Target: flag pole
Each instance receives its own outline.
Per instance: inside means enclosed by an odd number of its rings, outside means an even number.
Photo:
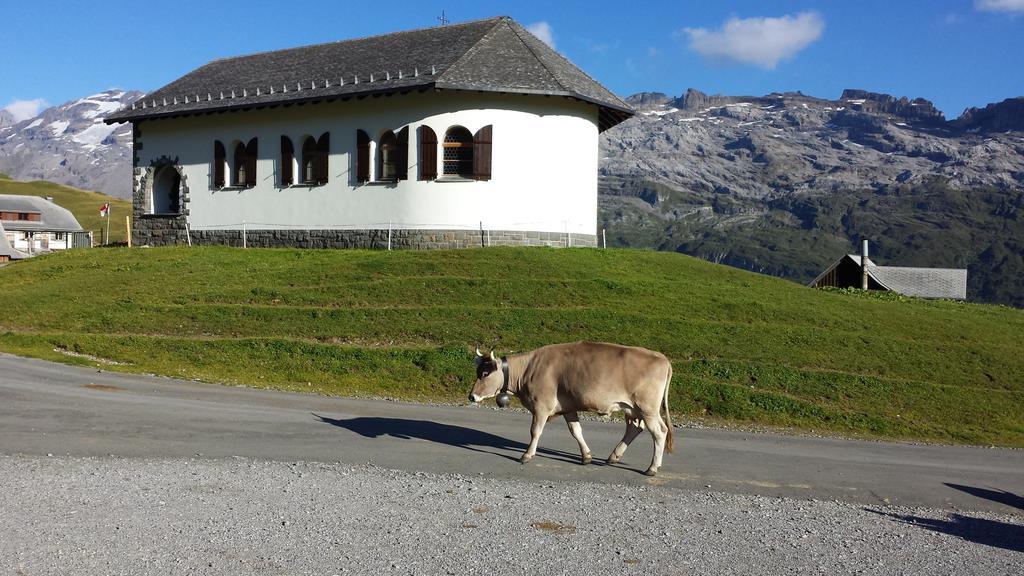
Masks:
[[[106,244],[110,244],[110,227],[111,213],[111,209],[108,203],[108,207],[106,217],[107,220],[106,225]]]

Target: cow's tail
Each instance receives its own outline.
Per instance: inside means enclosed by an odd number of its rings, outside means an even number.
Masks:
[[[672,378],[672,366],[669,361],[668,370],[668,374],[665,386],[664,397],[665,420],[668,429],[666,443],[666,448],[668,452],[672,453],[674,444],[673,437],[673,429],[669,406],[669,390]]]

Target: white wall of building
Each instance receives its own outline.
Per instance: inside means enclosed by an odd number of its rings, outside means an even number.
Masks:
[[[55,250],[63,250],[68,249],[69,233],[39,232],[35,232],[31,234],[31,241],[28,233],[19,231],[5,232],[8,241],[14,249],[25,252],[37,253]]]
[[[596,234],[597,210],[598,134],[596,106],[558,97],[441,92],[414,93],[162,120],[148,120],[140,123],[142,149],[137,151],[141,168],[162,157],[177,158],[189,189],[189,226],[196,230],[239,229],[244,223],[248,229],[389,228],[434,229],[478,229],[482,221],[485,229]],[[362,128],[376,145],[385,130],[397,131],[409,126],[409,179],[394,183],[357,183],[355,179],[356,131]],[[474,133],[485,125],[493,125],[491,181],[444,182],[441,142],[448,127],[460,125]],[[280,135],[290,136],[298,160],[305,136],[319,137],[323,132],[330,132],[329,182],[324,186],[280,186]],[[236,142],[258,137],[257,185],[253,188],[213,188],[213,141],[223,142],[230,163]],[[429,125],[438,136],[438,181],[418,181],[418,126]],[[373,153],[372,174],[378,171]]]

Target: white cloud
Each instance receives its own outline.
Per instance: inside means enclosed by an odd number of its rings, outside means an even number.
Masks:
[[[811,43],[820,38],[825,27],[824,19],[815,12],[805,12],[792,16],[739,19],[731,17],[719,30],[709,30],[705,28],[684,28],[681,32],[689,37],[689,47],[704,56],[716,60],[730,61],[754,65],[767,69],[774,69],[780,60],[791,58]]]
[[[1020,12],[1024,13],[1024,0],[975,0],[975,8],[982,11],[997,12]]]
[[[526,29],[538,38],[553,49],[555,49],[555,40],[552,28],[548,22],[544,21],[540,21],[526,26]]]
[[[37,116],[41,110],[49,105],[44,99],[35,99],[33,100],[17,100],[13,101],[3,108],[5,110],[12,114],[16,122]]]

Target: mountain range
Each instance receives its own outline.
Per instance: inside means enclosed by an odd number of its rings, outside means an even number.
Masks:
[[[18,122],[6,111],[0,112],[0,171],[18,180],[46,180],[84,189],[104,192],[117,197],[128,198],[131,194],[131,127],[126,124],[109,126],[103,123],[103,117],[142,96],[140,91],[109,90],[44,110],[37,116]]]
[[[676,251],[805,283],[865,237],[872,242],[872,259],[886,265],[967,268],[969,299],[1024,306],[1024,131],[1024,97],[968,110],[950,121],[929,101],[849,89],[834,101],[793,92],[753,96],[710,95],[691,89],[677,97],[659,93],[639,93],[626,99],[639,113],[633,118],[603,133],[600,142],[600,227],[607,229],[609,245]],[[36,117],[15,123],[9,114],[0,113],[0,170],[17,179],[44,179],[130,198],[131,130],[127,125],[105,126],[103,116],[141,96],[142,92],[111,90],[48,109]]]

